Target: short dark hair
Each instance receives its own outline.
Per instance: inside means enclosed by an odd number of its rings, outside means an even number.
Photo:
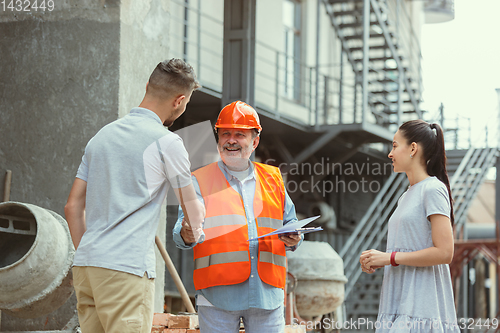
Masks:
[[[172,59],[163,61],[158,64],[150,76],[148,85],[147,92],[162,98],[170,98],[179,94],[187,94],[201,87],[196,78],[196,76],[192,67],[181,59],[172,58]]]

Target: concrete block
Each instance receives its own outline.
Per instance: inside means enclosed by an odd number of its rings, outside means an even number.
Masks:
[[[155,313],[153,319],[153,326],[159,326],[168,327],[168,323],[169,319],[172,315],[173,314],[167,313]]]
[[[171,315],[168,321],[168,328],[175,328],[194,329],[198,327],[199,326],[198,315],[196,314],[192,314],[188,315]]]

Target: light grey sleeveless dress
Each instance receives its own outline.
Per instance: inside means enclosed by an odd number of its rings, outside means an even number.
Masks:
[[[459,333],[455,309],[449,265],[444,264],[429,267],[397,266],[385,266],[376,332],[383,333],[427,332],[438,333]],[[438,214],[450,217],[450,201],[446,186],[435,177],[429,177],[411,186],[401,197],[398,202],[398,206],[389,220],[387,246],[386,252],[412,252],[432,247],[431,223],[428,219],[429,215]]]

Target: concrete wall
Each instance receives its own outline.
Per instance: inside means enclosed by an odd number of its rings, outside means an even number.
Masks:
[[[170,0],[164,0],[103,0],[99,1],[81,0],[54,0],[54,10],[20,12],[14,11],[0,11],[0,100],[0,181],[2,190],[5,170],[13,170],[10,200],[30,203],[52,210],[64,216],[64,206],[87,142],[101,127],[125,115],[142,100],[149,75],[159,62],[169,57]],[[22,329],[56,329],[65,324],[74,311],[74,296],[66,308],[66,314],[52,314],[49,319],[43,318],[11,324],[12,320],[3,320],[1,330],[12,329],[12,325],[26,325]],[[163,312],[163,290],[164,262],[157,252],[157,294],[155,305],[155,312]],[[163,219],[158,234],[164,239],[165,232],[166,206],[163,208]]]
[[[127,0],[122,0],[120,8],[120,24],[119,47],[120,57],[119,80],[119,117],[127,115],[131,108],[137,106],[141,102],[145,92],[146,84],[150,75],[158,63],[169,58],[169,45],[170,41],[169,34],[170,11],[171,2],[167,0],[143,0],[139,1]]]
[[[64,216],[63,209],[86,143],[102,126],[116,119],[118,114],[119,44],[119,9],[116,1],[54,1],[55,7],[53,11],[24,12],[0,11],[0,18],[0,99],[0,181],[2,190],[5,170],[13,170],[10,200],[34,204],[54,211]],[[62,308],[49,316],[27,320],[14,319],[3,314],[1,331],[19,330],[60,329],[74,314],[76,301],[74,295]]]
[[[119,51],[117,41],[119,37],[118,7],[108,3],[106,7],[100,4],[69,2],[56,2],[55,11],[36,15],[25,13],[0,12],[0,73],[0,94],[2,102],[0,106],[0,173],[8,169],[13,171],[12,179],[11,200],[30,203],[51,209],[61,214],[82,155],[85,143],[105,124],[117,118]]]

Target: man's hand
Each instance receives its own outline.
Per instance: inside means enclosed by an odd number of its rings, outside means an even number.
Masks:
[[[194,187],[192,184],[182,188],[173,189],[179,201],[184,214],[185,222],[183,219],[183,227],[181,230],[181,235],[187,245],[186,239],[191,239],[191,235],[195,241],[189,242],[192,243],[198,242],[204,240],[203,223],[205,217],[206,211],[204,206],[197,197]],[[186,224],[189,228],[190,233],[184,237],[182,233]]]
[[[193,231],[191,227],[187,221],[183,219],[182,223],[182,227],[180,233],[181,236],[185,244],[188,245],[196,242],[196,240]]]
[[[300,232],[299,234],[281,234],[278,236],[281,241],[285,243],[286,246],[291,247],[295,246],[296,245],[300,242],[301,238]]]

